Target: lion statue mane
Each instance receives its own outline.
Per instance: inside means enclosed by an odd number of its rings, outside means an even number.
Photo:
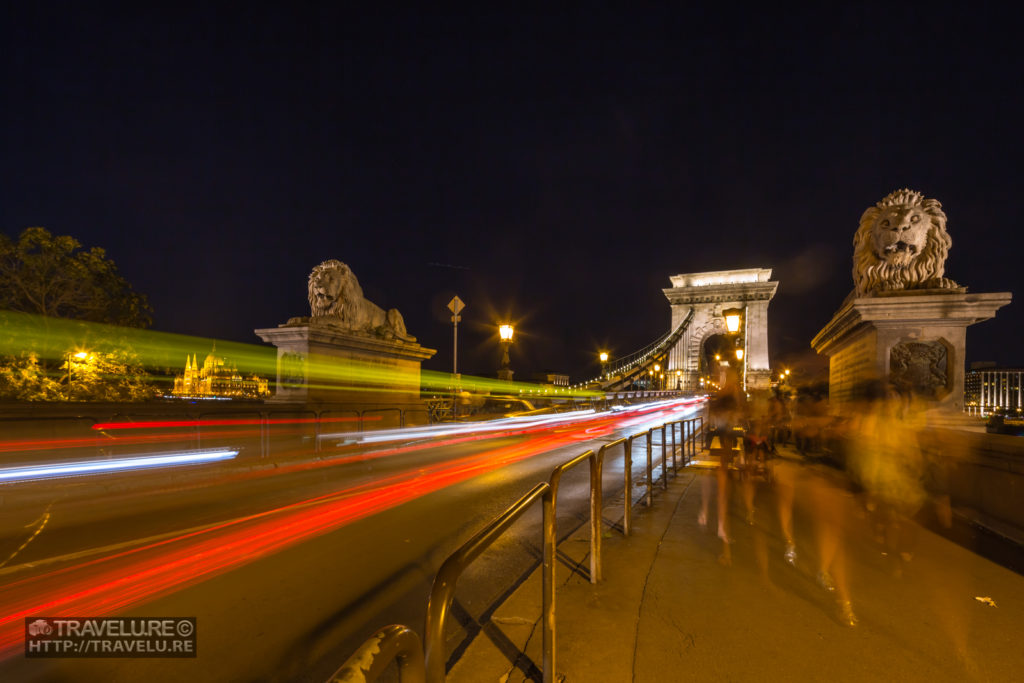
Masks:
[[[314,267],[308,279],[308,294],[312,319],[324,318],[348,331],[404,341],[416,341],[407,332],[403,318],[397,309],[384,310],[366,299],[355,275],[347,265],[335,259],[330,259]]]
[[[945,263],[952,241],[946,229],[947,218],[938,200],[925,198],[921,193],[906,188],[891,193],[863,213],[854,239],[853,274],[855,296],[861,297],[884,291],[919,289],[957,289],[960,285],[944,276]]]

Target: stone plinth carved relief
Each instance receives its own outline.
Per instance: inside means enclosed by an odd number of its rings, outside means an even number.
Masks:
[[[893,385],[904,390],[908,390],[918,396],[931,399],[938,398],[945,394],[949,388],[948,358],[949,350],[941,340],[931,342],[905,342],[894,345],[890,350],[890,380]]]
[[[313,320],[319,319],[348,332],[368,336],[414,342],[415,338],[408,334],[401,314],[395,309],[385,310],[366,299],[356,277],[347,265],[335,259],[330,259],[313,268],[308,280],[308,296]]]
[[[279,361],[279,386],[286,389],[292,389],[305,386],[306,382],[306,366],[304,354],[292,352],[286,352],[281,354]]]
[[[947,217],[936,199],[927,199],[920,193],[905,188],[890,194],[864,212],[854,239],[853,275],[856,297],[862,297],[893,290],[928,289],[959,289],[958,283],[944,277],[944,267],[952,241],[946,230]]]

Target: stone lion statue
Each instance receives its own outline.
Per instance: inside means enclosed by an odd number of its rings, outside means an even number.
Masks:
[[[366,299],[356,277],[347,265],[332,258],[314,267],[308,279],[308,294],[312,318],[327,318],[332,322],[349,331],[377,336],[387,339],[399,339],[405,341],[416,341],[407,332],[403,318],[396,308],[386,311]]]
[[[947,218],[938,200],[925,198],[922,194],[908,189],[901,189],[890,194],[864,212],[854,239],[853,273],[855,296],[860,297],[883,291],[914,289],[955,289],[959,287],[956,282],[943,277],[945,264],[952,241],[946,230]]]

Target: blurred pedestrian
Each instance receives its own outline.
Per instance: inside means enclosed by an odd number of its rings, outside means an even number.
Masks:
[[[741,437],[741,430],[737,431],[743,420],[745,400],[734,372],[729,373],[722,389],[709,403],[709,416],[711,441],[710,455],[719,459],[716,474],[718,493],[717,499],[718,535],[722,542],[722,552],[718,560],[725,565],[730,565],[732,560],[731,544],[733,540],[729,530],[728,512],[731,493],[730,472]]]
[[[924,484],[924,463],[917,436],[921,415],[910,395],[898,393],[894,388],[876,383],[867,387],[857,415],[856,438],[852,446],[849,468],[856,481],[863,487],[866,499],[865,506],[872,517],[876,542],[881,546],[883,555],[888,558],[894,576],[901,577],[907,564],[912,560],[916,538],[916,526],[910,519],[920,510],[926,499]]]

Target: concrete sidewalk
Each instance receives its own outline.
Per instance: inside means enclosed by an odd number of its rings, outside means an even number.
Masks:
[[[826,467],[800,464],[797,454],[788,451],[779,461],[797,481],[794,521],[798,558],[794,567],[784,560],[785,545],[778,524],[776,488],[761,480],[756,485],[754,523],[749,525],[739,486],[734,482],[729,521],[733,540],[731,565],[721,562],[722,544],[716,534],[714,471],[690,466],[671,477],[667,491],[656,485],[654,506],[635,505],[631,537],[605,525],[602,583],[590,585],[585,570],[589,548],[586,525],[560,545],[557,588],[557,681],[773,681],[814,680],[990,681],[1017,680],[1024,666],[1019,634],[1024,632],[1024,578],[918,527],[914,558],[896,579],[889,559],[874,542],[870,521],[858,497],[835,488],[849,570],[852,600],[860,623],[852,629],[841,622],[835,596],[817,585],[818,513],[811,490],[835,477]],[[540,573],[538,569],[494,612],[490,622],[449,672],[452,681],[506,681],[541,680]],[[698,524],[702,493],[711,496],[707,526]],[[621,519],[621,501],[605,505],[605,521]]]

